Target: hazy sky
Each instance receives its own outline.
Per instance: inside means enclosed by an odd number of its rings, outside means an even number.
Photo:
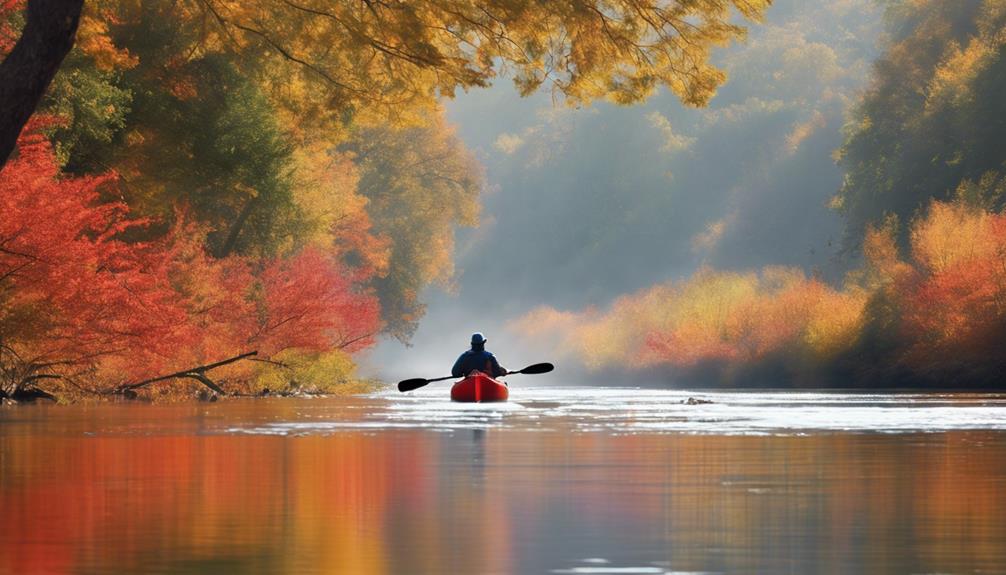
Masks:
[[[548,350],[524,349],[518,335],[505,330],[506,322],[542,304],[565,310],[607,306],[613,298],[663,280],[688,276],[703,265],[727,269],[747,269],[773,264],[798,266],[836,280],[849,264],[837,255],[842,220],[826,206],[842,180],[831,154],[841,144],[844,115],[867,78],[881,28],[882,12],[873,0],[776,2],[763,25],[753,27],[746,42],[723,50],[716,57],[731,78],[706,110],[687,109],[663,92],[639,107],[619,107],[604,103],[572,110],[546,92],[521,99],[505,78],[489,89],[474,91],[446,103],[447,113],[467,147],[475,151],[487,170],[488,189],[483,199],[482,225],[476,230],[459,230],[456,260],[459,273],[454,295],[433,288],[425,295],[430,308],[409,348],[395,341],[382,342],[364,361],[364,372],[390,380],[446,374],[472,331],[484,331],[504,366],[515,369],[548,358]]]

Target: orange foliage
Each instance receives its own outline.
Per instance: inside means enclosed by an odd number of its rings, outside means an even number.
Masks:
[[[931,204],[928,215],[913,226],[911,240],[913,258],[935,277],[958,265],[979,261],[987,261],[999,257],[1002,249],[1002,216],[967,206],[960,202],[950,203],[936,201]]]
[[[968,369],[980,368],[982,364],[997,366],[1002,365],[1001,338],[1006,327],[1006,215],[988,212],[956,203],[933,202],[927,216],[912,229],[912,254],[926,273],[920,281],[902,286],[904,301],[904,325],[912,343],[908,353],[909,360],[921,369],[931,371],[943,364],[974,363]]]
[[[264,295],[258,318],[258,330],[252,340],[256,347],[272,353],[291,348],[324,351],[334,348],[356,351],[372,345],[379,324],[378,309],[375,299],[355,289],[355,280],[363,280],[367,277],[356,278],[350,270],[317,249],[306,249],[293,258],[273,261],[263,270],[261,284]]]
[[[893,217],[888,219],[880,226],[868,226],[864,237],[863,251],[866,261],[865,269],[858,272],[854,272],[853,276],[866,286],[873,289],[886,287],[906,281],[907,277],[913,274],[914,270],[911,266],[902,261],[896,241],[897,221]]]
[[[708,271],[685,283],[672,307],[689,309],[684,313],[675,313],[679,318],[649,332],[641,356],[645,363],[666,363],[687,367],[710,361],[751,363],[762,361],[784,350],[794,351],[797,356],[824,356],[852,343],[850,333],[860,324],[865,298],[854,294],[842,294],[815,279],[808,279],[797,269],[767,268],[759,274],[722,274]],[[716,301],[714,306],[695,305],[699,298]]]
[[[82,15],[78,28],[76,44],[79,49],[93,59],[98,69],[106,71],[133,68],[139,63],[138,59],[123,48],[117,47],[109,36],[109,23],[117,23],[114,15],[107,10],[100,14],[93,14],[86,12]]]
[[[558,341],[557,350],[580,357],[588,367],[642,368],[662,365],[684,371],[705,365],[721,366],[729,381],[740,382],[732,376],[768,364],[782,365],[795,381],[808,377],[829,377],[844,362],[867,353],[873,364],[844,365],[860,373],[873,371],[880,379],[891,367],[910,374],[910,383],[945,384],[963,373],[964,381],[974,385],[992,384],[996,373],[1006,366],[1000,343],[1006,334],[1006,215],[971,205],[963,197],[953,202],[932,202],[927,212],[911,226],[911,260],[903,259],[895,240],[896,221],[868,229],[864,243],[865,266],[851,274],[843,289],[834,288],[795,269],[767,268],[758,273],[722,272],[704,269],[688,280],[660,285],[616,300],[607,312],[558,312],[549,308],[536,309],[514,325],[538,325],[531,337]],[[891,349],[876,349],[878,334]],[[843,380],[844,386],[862,382]]]

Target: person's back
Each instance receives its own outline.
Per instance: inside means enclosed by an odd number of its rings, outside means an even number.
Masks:
[[[471,339],[471,349],[463,353],[457,360],[452,369],[452,377],[464,377],[476,370],[481,371],[493,377],[499,377],[506,374],[507,370],[500,365],[493,354],[485,350],[485,344],[486,340],[481,333],[474,333]]]

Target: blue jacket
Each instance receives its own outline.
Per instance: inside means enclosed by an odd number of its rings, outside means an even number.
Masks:
[[[452,369],[452,377],[463,377],[468,375],[471,371],[478,370],[488,374],[494,377],[499,377],[507,373],[506,369],[501,367],[493,354],[483,349],[475,349],[473,348],[463,353],[457,360]]]

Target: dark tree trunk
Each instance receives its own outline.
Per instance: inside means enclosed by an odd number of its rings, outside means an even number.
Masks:
[[[73,45],[84,0],[28,0],[26,25],[18,42],[0,65],[0,168],[4,165],[12,152],[23,127],[35,110],[64,58]]]
[[[241,231],[251,214],[256,204],[256,198],[249,198],[243,207],[236,220],[231,227],[224,242],[215,255],[219,258],[225,258],[232,253],[235,247]]]

